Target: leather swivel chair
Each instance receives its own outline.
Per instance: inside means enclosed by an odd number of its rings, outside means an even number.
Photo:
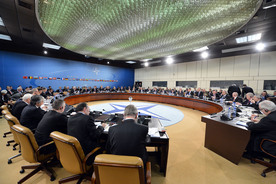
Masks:
[[[20,173],[24,173],[26,168],[27,169],[35,169],[19,181],[18,180],[18,184],[22,183],[38,172],[42,170],[43,171],[48,175],[50,176],[50,180],[53,181],[55,180],[54,172],[48,165],[50,161],[51,161],[55,154],[56,153],[45,154],[41,154],[40,151],[43,148],[45,148],[51,144],[54,144],[54,142],[51,142],[43,145],[39,147],[31,130],[28,128],[21,125],[13,125],[11,128],[14,132],[18,139],[20,143],[21,151],[22,156],[24,160],[30,163],[39,163],[34,165],[22,166],[20,172]]]
[[[271,162],[269,162],[255,158],[253,158],[253,162],[254,161],[258,163],[267,167],[268,168],[264,169],[261,175],[264,177],[266,177],[266,173],[273,171],[276,171],[276,156],[274,151],[274,153],[270,153],[270,152],[264,149],[263,145],[268,143],[269,144],[274,146],[275,149],[276,147],[276,141],[274,140],[266,139],[262,139],[261,143],[260,144],[260,149],[261,149],[264,156],[265,157],[271,160],[269,161]]]
[[[17,118],[10,114],[6,114],[5,116],[4,114],[4,117],[7,121],[9,125],[10,129],[13,135],[15,143],[13,146],[13,150],[16,150],[16,146],[19,145],[19,141],[15,134],[14,130],[12,129],[11,128],[14,125],[20,125],[20,124]],[[12,159],[17,157],[20,156],[21,156],[21,152],[19,149],[19,154],[18,154],[14,156],[9,158],[8,160],[8,164],[11,164],[12,163]]]
[[[6,107],[3,111],[2,109],[2,114],[4,115],[5,118],[5,115],[10,114],[11,114],[9,110],[8,110],[6,106],[4,107]],[[10,146],[10,143],[14,143],[16,141],[14,140],[11,140],[7,141],[7,142],[6,146]],[[3,137],[6,137],[6,135],[11,134],[11,131],[4,133]],[[13,150],[17,149],[15,148],[18,144],[16,142],[14,146],[13,144]],[[0,107],[2,108],[2,106]]]
[[[59,158],[62,165],[64,169],[71,173],[75,175],[59,180],[60,184],[75,180],[79,180],[78,181],[77,183],[81,183],[82,179],[86,179],[90,181],[91,179],[92,172],[90,172],[92,168],[92,164],[89,166],[87,163],[88,158],[94,156],[101,151],[99,146],[93,150],[88,154],[87,153],[86,157],[81,146],[79,142],[75,137],[68,135],[62,133],[57,131],[55,131],[50,134],[50,136],[54,141],[56,146],[59,153]]]
[[[101,154],[97,156],[96,157],[94,163],[94,172],[92,178],[92,184],[130,184],[128,183],[135,184],[145,184],[145,180],[147,184],[151,184],[151,166],[150,162],[147,162],[146,171],[146,181],[145,179],[144,168],[142,159],[138,157],[134,156],[110,155],[112,154]]]

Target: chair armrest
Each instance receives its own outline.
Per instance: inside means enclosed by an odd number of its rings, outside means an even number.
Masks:
[[[151,184],[151,162],[147,162],[146,165],[146,180],[147,184]]]
[[[94,171],[91,178],[91,184],[96,184],[96,176]]]
[[[262,146],[265,141],[268,141],[276,144],[276,141],[275,140],[265,139],[266,138],[262,139],[261,143],[260,144],[260,149],[266,154],[274,158],[276,158],[276,156],[271,154],[272,153],[268,153],[268,152],[264,150]]]
[[[54,141],[50,141],[52,142],[49,142],[40,146],[39,147],[36,151],[37,154],[41,149],[50,145],[54,144]]]
[[[100,147],[96,147],[96,148],[91,151],[91,152],[86,155],[85,160],[84,158],[82,165],[83,163],[83,168],[86,168],[86,163],[90,156],[91,156],[96,152],[102,148]]]

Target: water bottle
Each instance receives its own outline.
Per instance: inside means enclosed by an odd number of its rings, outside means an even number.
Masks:
[[[220,104],[223,104],[223,98],[220,98]]]
[[[228,110],[228,118],[231,119],[231,107],[229,107]]]
[[[233,111],[233,116],[235,119],[236,115],[236,106],[234,104]]]

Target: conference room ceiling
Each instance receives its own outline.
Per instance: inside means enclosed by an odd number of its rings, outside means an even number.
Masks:
[[[0,34],[9,35],[12,41],[0,40],[0,50],[44,56],[42,43],[58,44],[62,47],[58,50],[48,49],[47,57],[60,58],[107,65],[131,68],[138,68],[145,67],[143,59],[154,58],[148,62],[150,66],[156,66],[165,65],[166,56],[173,55],[174,63],[202,60],[199,52],[192,52],[192,50],[208,45],[209,58],[218,58],[258,52],[254,48],[255,42],[237,43],[235,39],[261,33],[261,41],[268,44],[264,51],[276,51],[276,36],[275,32],[276,26],[276,7],[264,9],[262,4],[259,9],[254,9],[260,5],[261,1],[256,0],[208,1],[216,4],[209,4],[204,1],[170,1],[166,0],[153,4],[158,1],[121,1],[123,3],[111,4],[118,1],[97,1],[93,0],[81,1],[54,1],[58,2],[67,2],[67,9],[56,3],[54,10],[41,6],[41,16],[43,31],[37,21],[35,9],[35,0],[0,0],[0,16],[5,26],[0,26]],[[86,34],[84,27],[88,28],[90,33],[97,32],[96,37]],[[53,0],[42,0],[41,4],[50,5]],[[89,46],[90,41],[95,39],[98,44]],[[177,17],[184,14],[182,9],[186,9],[184,19]],[[45,24],[48,20],[54,27]],[[101,41],[100,34],[107,38]],[[134,64],[125,63],[130,60],[134,61]],[[82,40],[73,36],[81,35]],[[191,6],[188,2],[193,2],[195,6]],[[94,16],[99,11],[101,16]],[[184,2],[176,6],[176,2]],[[187,29],[189,33],[182,34]],[[44,31],[52,38],[50,39],[44,32]],[[229,6],[224,6],[225,1]],[[88,26],[83,26],[86,21]],[[79,2],[85,2],[81,6]],[[73,37],[73,40],[65,40]],[[111,38],[118,35],[116,39]],[[91,2],[95,3],[95,11],[94,6]],[[109,39],[106,35],[111,36]],[[125,34],[126,38],[122,39]]]

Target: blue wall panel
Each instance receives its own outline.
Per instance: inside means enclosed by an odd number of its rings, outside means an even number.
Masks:
[[[0,86],[5,89],[7,85],[11,85],[15,89],[18,85],[22,85],[22,87],[33,86],[33,87],[42,86],[46,87],[51,86],[56,89],[60,86],[80,86],[78,87],[87,86],[92,86],[96,85],[98,87],[102,85],[105,86],[117,87],[122,86],[132,86],[134,83],[134,69],[129,69],[95,64],[75,61],[52,58],[39,56],[28,55],[16,53],[0,51]],[[65,78],[68,78],[69,80],[52,80],[30,79],[23,79],[23,75],[29,77],[29,76]],[[118,82],[84,81],[74,81],[69,79],[86,79],[109,80],[115,80]]]

